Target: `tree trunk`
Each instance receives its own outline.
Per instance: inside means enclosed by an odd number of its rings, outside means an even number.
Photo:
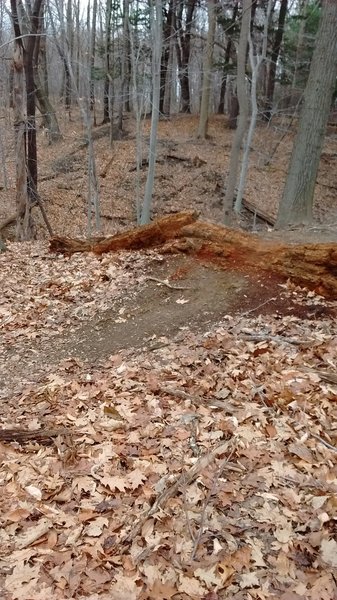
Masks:
[[[224,57],[223,78],[220,91],[220,99],[218,107],[218,114],[223,114],[225,110],[225,99],[227,83],[228,73],[228,68],[232,50],[233,43],[231,38],[229,37],[226,46],[225,55]],[[231,20],[231,24],[226,29],[226,35],[229,36],[231,28],[234,24],[236,20],[238,12],[238,2],[234,6]]]
[[[312,219],[312,211],[315,185],[331,104],[332,95],[335,87],[337,72],[337,2],[329,0],[322,0],[322,12],[308,79],[304,95],[304,102],[300,116],[297,135],[295,139],[285,186],[280,204],[276,225],[279,229],[290,224],[310,223]]]
[[[121,86],[119,107],[118,114],[118,127],[121,132],[123,129],[123,113],[125,108],[126,94],[129,94],[128,73],[129,58],[128,54],[130,54],[129,31],[129,0],[123,0],[123,34],[122,45],[121,68]]]
[[[228,118],[228,123],[229,129],[235,130],[237,126],[237,120],[239,113],[239,103],[238,98],[236,92],[233,88],[234,86],[234,82],[231,82],[228,87],[228,107],[229,111]]]
[[[276,69],[282,43],[284,31],[284,27],[288,4],[288,0],[281,0],[278,22],[278,25],[274,40],[270,59],[268,76],[266,94],[266,106],[263,115],[264,118],[269,121],[271,119],[273,107],[273,100],[275,87]]]
[[[49,99],[48,82],[48,70],[46,52],[46,37],[44,34],[44,23],[43,6],[39,23],[39,27],[34,50],[34,78],[36,99],[38,104],[39,109],[43,118],[43,123],[48,133],[49,144],[59,141],[62,137],[55,111]],[[42,62],[42,79],[40,76],[39,67]]]
[[[155,164],[157,148],[157,134],[159,115],[160,91],[160,74],[162,47],[162,5],[161,0],[156,0],[155,7],[155,17],[152,12],[152,36],[153,40],[152,67],[152,108],[151,127],[149,151],[149,165],[141,216],[141,224],[145,224],[149,222],[150,218],[154,181]]]
[[[14,67],[13,97],[15,141],[16,159],[16,206],[17,216],[16,221],[17,225],[16,234],[16,239],[19,241],[29,240],[33,238],[34,228],[31,213],[31,204],[28,195],[27,184],[26,161],[26,143],[25,139],[26,133],[25,114],[24,91],[24,71],[23,56],[24,52],[20,40],[15,42],[13,63]]]
[[[36,36],[39,29],[40,12],[42,4],[42,0],[35,0],[32,12],[30,18],[29,33],[24,53],[24,64],[26,83],[26,98],[27,120],[27,163],[28,185],[28,195],[32,202],[36,202],[37,181],[38,177],[37,166],[36,122],[36,106],[35,93],[34,70],[34,51],[37,37]]]
[[[94,118],[94,126],[96,126],[96,117],[95,94],[95,70],[96,48],[96,34],[97,12],[97,0],[93,0],[91,28],[90,45],[90,59],[89,63],[90,67],[90,72],[89,76],[90,80],[90,111],[93,112]],[[90,5],[89,3],[88,10],[89,10]],[[88,17],[88,23],[90,20]]]
[[[213,58],[213,51],[215,35],[216,23],[215,0],[208,0],[208,31],[204,57],[203,66],[202,93],[199,124],[197,135],[198,138],[205,139],[207,135],[209,112],[210,94],[211,90]]]
[[[123,20],[123,27],[124,47],[123,51],[124,69],[124,82],[123,86],[124,104],[124,110],[127,112],[131,112],[130,93],[131,65],[131,58],[130,54],[131,50],[130,45],[129,31],[130,7],[130,0],[127,0],[125,3],[124,15]]]
[[[35,0],[34,5],[30,9],[28,28],[28,33],[25,37],[25,45],[22,41],[22,34],[19,22],[17,0],[11,0],[11,14],[15,38],[15,46],[16,56],[14,62],[14,67],[18,78],[16,84],[18,88],[18,94],[16,99],[18,103],[16,119],[17,128],[16,133],[16,140],[18,160],[17,165],[17,184],[19,188],[18,209],[18,221],[22,221],[18,226],[18,237],[22,239],[30,239],[33,235],[33,224],[31,214],[31,209],[34,203],[38,202],[37,189],[37,157],[36,134],[36,123],[35,114],[36,110],[35,97],[34,68],[34,53],[37,36],[40,27],[39,24],[42,0]],[[25,124],[23,101],[20,97],[22,93],[22,65],[25,73],[26,91],[26,100],[25,104],[26,114],[26,122]],[[16,57],[19,62],[19,69],[15,63]],[[25,176],[26,184],[22,183]],[[22,165],[25,160],[25,169]]]
[[[196,4],[196,0],[187,0],[185,5],[186,9],[186,17],[185,26],[183,26],[183,17],[184,1],[182,0],[178,5],[178,9],[175,10],[176,20],[175,28],[177,38],[176,49],[178,68],[178,74],[181,91],[181,112],[186,113],[191,113],[190,98],[189,73],[189,67],[191,40],[191,31],[193,22],[193,18]]]
[[[106,23],[105,46],[105,77],[104,81],[103,102],[103,119],[102,124],[108,123],[112,117],[110,114],[110,96],[111,84],[110,63],[111,55],[110,57],[111,49],[111,28],[112,6],[112,0],[106,0]]]
[[[232,223],[233,219],[233,203],[238,171],[239,167],[240,151],[247,125],[248,115],[248,102],[245,73],[247,49],[247,43],[251,19],[251,0],[244,0],[238,51],[237,68],[237,88],[239,107],[239,119],[238,126],[235,132],[231,150],[229,169],[226,186],[226,192],[224,202],[224,222],[228,225]]]
[[[220,98],[218,108],[218,114],[224,114],[225,110],[225,100],[227,84],[227,80],[228,74],[227,72],[231,53],[232,45],[232,41],[233,40],[229,39],[226,46],[224,61],[224,72],[220,90]]]
[[[175,83],[174,70],[174,60],[175,42],[174,19],[174,12],[172,8],[171,13],[170,33],[169,42],[169,53],[167,67],[165,82],[164,92],[164,96],[162,112],[165,115],[170,115],[171,110],[172,90]]]
[[[65,107],[70,119],[71,115],[72,93],[72,88],[70,74],[68,69],[65,64],[64,77],[64,99]],[[74,37],[72,25],[73,24],[72,15],[72,0],[68,0],[67,5],[67,16],[66,20],[67,24],[67,38],[66,42],[68,46],[69,51],[70,61],[72,61],[73,49],[73,39]]]
[[[297,89],[302,90],[304,86],[302,71],[303,65],[301,64],[303,60],[303,51],[305,43],[306,15],[306,10],[310,0],[300,0],[300,22],[298,36],[294,71],[293,75],[292,84],[292,102],[297,103],[298,100],[297,95]]]
[[[260,69],[266,58],[268,37],[268,30],[269,22],[272,6],[272,0],[268,0],[264,24],[262,50],[261,55],[254,56],[254,49],[251,35],[250,32],[248,37],[249,45],[249,57],[252,75],[251,80],[251,114],[247,137],[245,144],[242,161],[240,177],[235,205],[235,212],[240,214],[242,206],[243,195],[246,183],[249,161],[250,150],[255,130],[258,114],[257,91],[257,86]]]
[[[160,86],[160,113],[164,113],[164,104],[165,96],[166,82],[168,78],[168,67],[170,55],[170,44],[172,29],[172,20],[173,4],[173,0],[169,0],[169,5],[168,10],[166,15],[166,19],[163,25],[163,47],[161,61]]]

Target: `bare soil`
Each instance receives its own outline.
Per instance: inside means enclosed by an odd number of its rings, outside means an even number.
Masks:
[[[234,317],[245,316],[271,315],[277,318],[292,316],[302,319],[332,318],[337,316],[337,307],[322,300],[309,298],[304,301],[302,295],[291,293],[287,290],[282,279],[265,273],[257,277],[255,271],[242,273],[232,270],[222,270],[212,266],[202,264],[192,257],[163,255],[145,266],[142,283],[125,287],[107,310],[97,310],[77,326],[72,326],[51,338],[48,330],[39,332],[37,339],[25,338],[7,348],[3,348],[2,362],[4,369],[0,369],[0,395],[13,393],[17,386],[45,378],[47,374],[55,371],[62,361],[72,358],[86,364],[88,368],[95,368],[100,361],[104,361],[121,350],[132,353],[151,351],[166,345],[172,340],[182,339],[187,331],[204,332],[211,329],[215,324]]]

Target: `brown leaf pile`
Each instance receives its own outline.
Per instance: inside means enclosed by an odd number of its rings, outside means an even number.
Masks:
[[[336,323],[331,320],[303,321],[295,317],[238,315],[213,326],[206,333],[193,334],[186,327],[177,340],[160,339],[161,345],[152,351],[122,351],[100,364],[88,365],[72,358],[62,363],[38,383],[30,384],[10,396],[4,391],[1,409],[1,428],[52,432],[42,439],[32,434],[25,441],[0,441],[1,467],[0,596],[5,600],[87,599],[95,600],[234,599],[331,600],[337,597],[335,577],[337,565],[336,517],[337,503]],[[107,302],[108,282],[101,277],[113,268],[112,296],[136,276],[124,269],[128,255],[120,259],[120,264],[87,256],[47,260],[47,253],[28,247],[26,260],[13,245],[11,259],[1,257],[4,290],[0,310],[4,344],[14,345],[23,337],[49,328],[51,343],[55,329],[70,327],[81,305],[83,318]],[[134,258],[139,269],[144,258]]]

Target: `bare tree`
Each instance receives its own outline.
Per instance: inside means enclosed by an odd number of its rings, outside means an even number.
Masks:
[[[129,109],[129,74],[130,52],[129,29],[129,0],[123,0],[123,34],[122,39],[121,62],[121,87],[118,117],[118,127],[121,132],[123,128],[123,114],[124,110]]]
[[[233,41],[231,35],[231,28],[232,30],[237,17],[238,11],[238,3],[234,3],[233,10],[229,26],[226,29],[226,33],[227,39],[224,58],[223,71],[224,71],[221,86],[220,93],[220,97],[218,109],[218,113],[223,115],[225,107],[225,99],[228,77],[228,72],[230,60],[233,48]],[[235,128],[236,126],[236,118],[235,120]]]
[[[181,91],[181,111],[184,113],[191,113],[189,69],[189,65],[191,49],[191,33],[196,5],[196,0],[181,0],[178,2],[176,0],[174,13],[175,17],[176,49],[178,68],[178,73]],[[183,15],[186,12],[185,23],[183,21]]]
[[[29,31],[24,43],[19,18],[17,0],[11,0],[11,16],[15,35],[14,68],[16,72],[16,82],[17,88],[14,92],[17,104],[15,109],[17,158],[17,184],[19,188],[17,199],[17,239],[31,239],[34,233],[31,211],[32,207],[37,201],[37,164],[35,87],[34,78],[34,52],[39,24],[42,0],[36,0],[30,9],[29,20]],[[24,69],[26,100],[24,105],[22,100],[23,88],[23,71]],[[24,177],[27,183],[22,182]]]
[[[112,117],[110,113],[111,103],[111,97],[112,79],[110,71],[111,65],[111,48],[112,42],[111,38],[112,30],[112,0],[106,0],[105,21],[106,32],[105,33],[105,76],[104,80],[103,103],[103,124],[109,122]]]
[[[27,182],[26,159],[26,148],[25,137],[26,133],[24,91],[24,53],[22,44],[20,39],[16,39],[15,44],[13,61],[14,67],[13,93],[14,97],[13,101],[14,115],[15,140],[16,162],[16,197],[17,227],[16,236],[19,241],[32,239],[34,232],[33,222],[31,212],[31,203],[28,195]]]
[[[37,104],[43,118],[43,122],[48,134],[49,143],[57,142],[62,139],[62,135],[59,126],[55,110],[50,100],[49,95],[48,76],[47,51],[46,46],[47,40],[44,28],[44,6],[42,3],[41,14],[38,24],[38,28],[34,52],[34,79]]]
[[[322,12],[308,79],[304,94],[304,101],[299,120],[298,131],[295,139],[287,177],[279,209],[276,226],[281,228],[291,224],[311,223],[312,213],[315,185],[331,104],[332,97],[336,82],[337,72],[337,2],[330,0],[322,0]]]
[[[157,147],[157,133],[159,116],[160,94],[160,74],[162,47],[162,5],[161,0],[155,0],[155,15],[151,4],[151,23],[153,43],[152,62],[152,107],[151,128],[149,150],[149,165],[141,216],[141,224],[145,224],[149,222],[150,218],[154,181],[155,166]]]
[[[288,0],[281,0],[278,20],[278,24],[273,43],[272,48],[269,65],[266,92],[266,103],[264,113],[264,117],[266,120],[270,120],[272,115],[275,84],[277,63],[280,53],[283,38],[285,22],[288,5]]]
[[[216,25],[216,19],[215,0],[208,0],[207,4],[208,6],[208,31],[203,64],[202,92],[200,114],[197,136],[199,138],[205,139],[207,135],[209,112],[210,93],[211,89],[212,79],[213,51]]]
[[[241,147],[247,126],[248,118],[248,102],[246,82],[246,74],[245,72],[246,64],[247,42],[250,29],[251,15],[251,0],[243,0],[243,9],[240,34],[237,56],[237,90],[239,106],[239,114],[238,125],[234,135],[231,151],[229,169],[226,185],[226,190],[224,202],[224,220],[227,225],[231,224],[233,220],[233,203],[239,165]]]
[[[268,28],[272,5],[272,0],[268,0],[267,8],[265,18],[261,53],[254,55],[254,48],[251,33],[250,31],[248,36],[249,48],[249,57],[252,75],[251,88],[251,114],[247,137],[244,147],[239,184],[235,205],[235,212],[238,213],[241,211],[243,195],[245,187],[248,169],[250,150],[255,130],[258,115],[257,86],[260,69],[266,58],[268,37]]]
[[[94,117],[94,125],[96,125],[96,117],[95,94],[95,68],[96,46],[96,34],[97,12],[97,0],[93,0],[92,12],[90,41],[89,54],[90,57],[89,62],[90,91],[90,109],[93,113]],[[88,7],[88,30],[90,30],[90,1]]]

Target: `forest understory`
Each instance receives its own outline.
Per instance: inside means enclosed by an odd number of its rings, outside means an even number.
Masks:
[[[39,241],[18,244],[8,239],[8,250],[0,255],[0,441],[1,467],[0,596],[5,600],[85,599],[98,600],[254,600],[334,600],[337,596],[336,573],[337,409],[337,302],[284,277],[272,276],[266,272],[207,263],[195,255],[164,253],[159,249],[101,254],[76,253],[69,256],[49,251],[47,236],[39,220]],[[223,189],[232,136],[223,117],[211,118],[208,141],[196,141],[197,117],[175,117],[160,121],[154,205],[154,216],[196,209],[202,218],[221,223]],[[324,149],[316,189],[315,226],[280,233],[271,231],[287,167],[293,134],[288,132],[273,153],[288,124],[280,119],[273,127],[258,127],[245,197],[249,209],[243,212],[241,226],[263,238],[306,243],[337,242],[337,206],[336,134],[331,130]],[[39,165],[41,196],[55,236],[86,237],[86,160],[78,122],[67,124],[64,142],[50,147],[41,135]],[[95,141],[101,196],[103,236],[135,226],[135,123],[127,118],[124,137],[115,141],[111,151],[107,134]],[[14,162],[8,161],[9,190],[0,190],[0,222],[12,215],[14,204]],[[140,177],[140,198],[146,178],[145,164]],[[253,217],[254,207],[271,222]],[[8,158],[14,151],[8,130]],[[2,233],[11,238],[12,223]]]
[[[219,223],[223,222],[222,202],[233,133],[227,126],[226,116],[211,116],[209,127],[209,135],[206,141],[196,139],[198,117],[193,115],[178,115],[160,120],[159,126],[153,210],[153,217],[185,210],[197,210],[203,218]],[[39,192],[55,235],[67,235],[73,237],[87,236],[87,151],[78,114],[70,123],[65,118],[62,129],[64,140],[51,147],[43,131],[39,132]],[[100,190],[102,225],[99,235],[110,235],[124,228],[135,226],[137,193],[142,203],[147,172],[148,148],[150,121],[145,119],[141,153],[143,165],[138,182],[136,170],[136,125],[133,117],[125,117],[123,135],[116,130],[112,150],[109,141],[109,124],[94,128],[95,151]],[[262,231],[264,236],[277,237],[277,232],[271,233],[284,183],[294,136],[294,125],[286,115],[276,119],[268,128],[264,123],[257,128],[252,150],[244,201],[249,210],[244,210],[239,222],[244,229]],[[337,188],[336,149],[337,127],[331,124],[322,155],[315,193],[314,224],[303,231],[282,233],[280,237],[292,241],[331,241],[336,239],[337,211],[335,200]],[[0,189],[0,226],[15,213],[15,173],[14,140],[10,125],[4,135],[8,189]],[[39,237],[48,237],[43,222],[36,210]],[[1,231],[4,238],[14,236],[13,222]],[[259,213],[266,219],[259,219]]]

